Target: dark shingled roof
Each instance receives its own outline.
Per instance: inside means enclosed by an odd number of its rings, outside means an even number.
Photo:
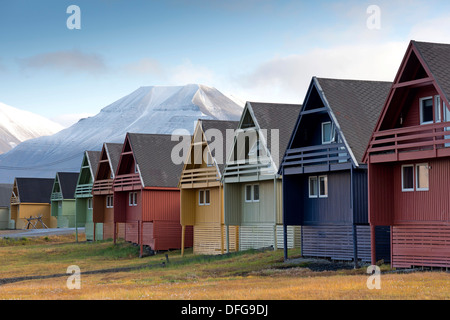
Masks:
[[[447,101],[449,101],[450,93],[450,44],[435,43],[412,41],[413,45],[417,48],[421,56],[430,70],[434,78],[444,93],[446,97]]]
[[[86,151],[86,152],[91,169],[91,173],[94,180],[97,171],[97,167],[101,156],[101,151]]]
[[[17,177],[15,181],[18,191],[18,196],[21,203],[50,203],[50,200],[53,187],[54,179],[40,178],[23,178]]]
[[[279,167],[280,165],[284,154],[287,147],[298,116],[302,106],[301,104],[288,104],[270,103],[248,102],[250,105],[260,129],[267,129],[267,148],[271,153],[271,129],[279,129],[279,144],[278,159],[273,159]]]
[[[378,81],[350,80],[316,78],[331,109],[336,118],[343,135],[355,157],[357,162],[361,163],[368,143],[392,84],[391,82]]]
[[[11,184],[0,184],[0,207],[10,207],[10,200],[12,193],[13,185]]]
[[[57,174],[63,198],[64,199],[74,199],[74,195],[78,179],[78,177],[79,173],[69,172],[58,172]]]
[[[222,135],[223,139],[223,159],[216,159],[219,169],[220,173],[222,173],[229,155],[232,148],[232,143],[228,143],[229,150],[226,150],[227,144],[227,140],[226,142],[227,135],[226,131],[231,129],[232,131],[236,130],[239,124],[239,121],[215,120],[209,120],[203,119],[199,120],[201,124],[203,132],[205,132],[210,129],[216,129],[220,131]],[[231,135],[231,140],[234,135]]]
[[[144,187],[177,187],[178,183],[183,167],[183,161],[179,164],[174,164],[171,160],[171,153],[173,148],[181,142],[179,141],[172,141],[170,134],[149,134],[127,133],[135,160],[138,165]],[[182,138],[191,141],[190,135]]]
[[[121,153],[123,148],[123,144],[121,143],[106,143],[106,149],[109,160],[112,166],[112,170],[114,174],[115,175],[118,165]]]

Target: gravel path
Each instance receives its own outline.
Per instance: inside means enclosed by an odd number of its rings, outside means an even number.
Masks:
[[[74,234],[77,230],[74,228],[51,228],[47,229],[36,229],[14,230],[0,230],[0,238],[4,238],[6,237],[11,238],[34,237],[38,237],[54,235]],[[85,233],[85,228],[78,228],[78,233],[80,234]]]

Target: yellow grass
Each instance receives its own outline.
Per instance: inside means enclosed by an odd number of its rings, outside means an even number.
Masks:
[[[443,272],[385,273],[381,275],[381,290],[369,290],[366,285],[368,277],[364,269],[314,272],[302,265],[286,268],[286,264],[282,262],[283,251],[252,252],[208,261],[199,260],[188,250],[185,258],[181,258],[178,251],[168,253],[170,261],[169,265],[165,267],[160,266],[124,272],[81,275],[81,289],[69,290],[66,284],[69,275],[55,278],[22,281],[0,285],[0,299],[63,299],[102,300],[107,299],[124,300],[128,299],[181,300],[244,300],[249,299],[280,300],[331,299],[359,300],[364,299],[391,300],[402,299],[450,299],[450,273]],[[126,243],[119,244],[125,252],[118,255],[110,255],[110,250],[115,250],[110,242],[96,243],[74,243],[74,238],[65,236],[46,240],[40,239],[29,240],[26,244],[0,245],[0,279],[31,275],[47,275],[57,273],[65,273],[68,266],[74,264],[79,265],[82,271],[119,267],[161,264],[165,259],[164,254],[139,259],[136,255],[138,249]],[[293,250],[294,255],[300,253]]]

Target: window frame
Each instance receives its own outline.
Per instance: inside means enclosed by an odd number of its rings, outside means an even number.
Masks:
[[[114,207],[113,202],[113,195],[107,195],[106,198],[106,208],[112,208]]]
[[[255,202],[260,202],[260,188],[259,184],[253,184],[252,187],[252,201]],[[255,199],[255,187],[258,187],[258,199]]]
[[[245,187],[245,201],[246,203],[250,203],[253,202],[253,186],[250,184],[246,184]],[[248,197],[248,188],[250,188],[250,197]]]
[[[309,176],[308,179],[308,192],[309,198],[318,198],[319,193],[318,188],[318,176]],[[311,193],[312,189],[311,188],[311,180],[315,180],[315,187],[314,194]]]
[[[200,191],[199,189],[198,204],[200,206],[206,206],[210,205],[211,201],[210,196],[210,189],[201,189]],[[208,194],[209,202],[206,202],[207,197],[206,194]]]
[[[442,104],[440,95],[436,95],[435,94],[433,104],[434,102],[434,119],[435,123],[439,123],[443,121],[442,117],[441,106]]]
[[[418,191],[429,191],[429,175],[428,176],[427,183],[428,187],[426,188],[420,188],[419,185],[419,172],[418,167],[421,166],[426,166],[429,174],[429,165],[428,163],[418,163],[414,165],[415,174],[414,172],[415,180],[415,190]]]
[[[401,165],[401,182],[402,192],[414,192],[415,190],[415,165],[413,164],[405,164]],[[404,168],[406,167],[412,167],[413,171],[412,172],[412,178],[413,184],[412,188],[405,188],[404,183]]]
[[[318,182],[317,187],[318,185],[318,197],[321,198],[328,198],[328,176],[326,175],[320,175],[317,180]],[[325,178],[325,186],[326,194],[323,195],[321,194],[320,181],[321,178]]]
[[[321,140],[322,144],[330,144],[334,142],[335,141],[335,137],[336,133],[335,132],[333,133],[334,128],[333,123],[332,121],[326,121],[321,123]],[[324,141],[324,125],[328,125],[326,124],[330,124],[330,141]]]
[[[93,208],[93,198],[88,198],[87,204],[87,208],[88,210],[92,210]]]
[[[435,104],[435,100],[433,96],[429,96],[427,97],[423,97],[419,99],[419,117],[420,125],[430,124],[434,123],[434,118]],[[424,121],[423,118],[423,102],[426,100],[431,100],[432,104],[432,108],[431,108],[433,113],[431,121]]]
[[[129,205],[130,207],[135,206],[137,206],[137,192],[129,192]]]

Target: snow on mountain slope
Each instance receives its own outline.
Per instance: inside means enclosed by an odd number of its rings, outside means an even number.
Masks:
[[[70,127],[51,136],[41,137],[23,142],[11,151],[0,156],[0,182],[11,183],[16,176],[39,177],[54,177],[56,171],[79,171],[84,150],[101,150],[103,142],[122,142],[127,132],[171,134],[175,129],[187,129],[192,135],[197,119],[239,120],[243,108],[217,90],[203,85],[191,84],[184,86],[158,86],[142,87],[104,108],[95,116],[83,119]]]
[[[19,144],[24,141],[42,136],[47,136],[52,135],[63,129],[61,125],[43,117],[33,113],[15,108],[0,102],[0,153],[7,152]]]

